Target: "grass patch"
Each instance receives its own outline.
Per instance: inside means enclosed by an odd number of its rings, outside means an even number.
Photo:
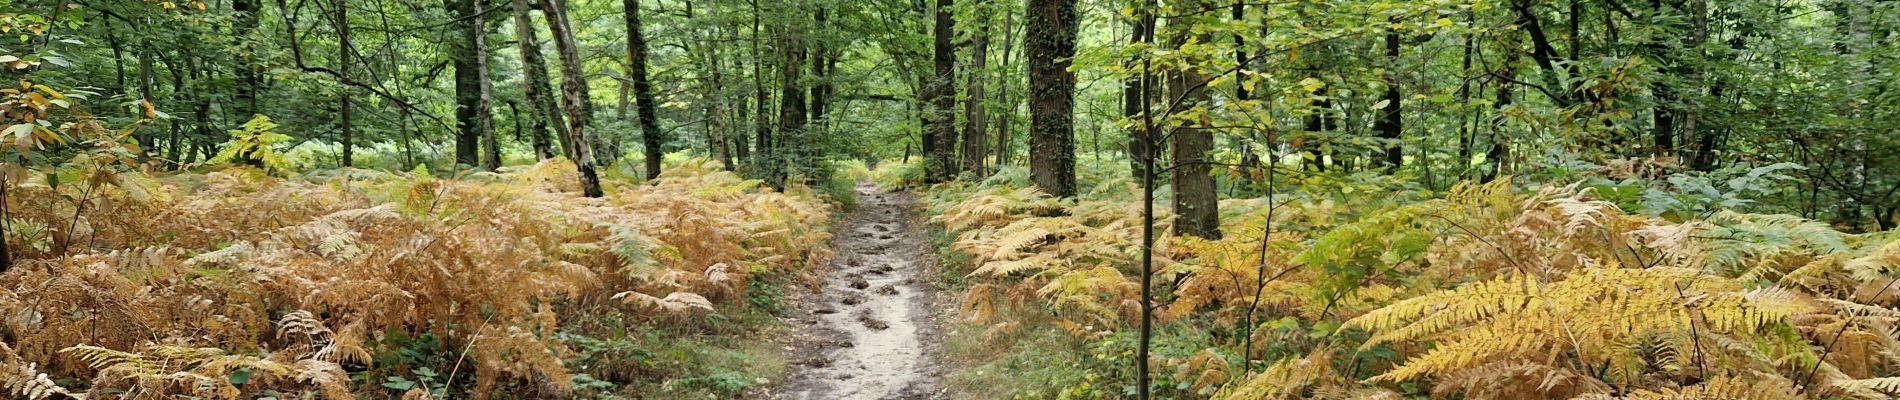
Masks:
[[[742,398],[746,392],[770,383],[788,372],[787,352],[780,344],[759,338],[772,336],[785,326],[774,316],[780,311],[782,278],[752,280],[743,301],[721,304],[720,312],[701,317],[696,321],[650,321],[616,310],[603,311],[589,317],[587,324],[556,334],[575,351],[567,362],[575,367],[573,398],[592,399],[702,398]]]

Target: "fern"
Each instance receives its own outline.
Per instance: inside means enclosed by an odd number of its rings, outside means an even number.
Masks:
[[[1655,390],[1639,389],[1628,395],[1619,397],[1602,394],[1596,394],[1577,397],[1581,400],[1610,400],[1614,399],[1629,400],[1756,400],[1803,399],[1787,381],[1752,382],[1736,376],[1721,376],[1699,385],[1680,389],[1666,388]]]
[[[1454,290],[1408,299],[1346,322],[1347,327],[1363,327],[1376,333],[1366,346],[1390,341],[1436,339],[1440,343],[1427,353],[1412,358],[1374,380],[1405,381],[1421,375],[1445,374],[1501,359],[1546,359],[1572,354],[1584,365],[1623,363],[1620,348],[1641,343],[1652,336],[1704,330],[1746,341],[1757,338],[1763,328],[1784,323],[1788,317],[1807,310],[1786,291],[1772,290],[1736,292],[1736,283],[1685,269],[1653,268],[1649,269],[1593,269],[1572,273],[1564,280],[1546,285],[1522,277],[1472,284]]]
[[[394,351],[391,335],[438,338],[447,347],[474,345],[465,362],[477,397],[517,387],[558,387],[567,384],[566,344],[552,337],[563,321],[595,307],[550,308],[551,304],[590,303],[617,293],[678,293],[653,303],[678,311],[641,314],[662,324],[717,311],[723,302],[743,298],[755,273],[802,273],[826,261],[832,205],[801,186],[777,193],[725,171],[688,167],[645,185],[620,188],[608,199],[585,199],[566,188],[573,165],[554,161],[479,178],[430,176],[425,168],[409,174],[316,174],[289,180],[247,168],[135,178],[153,183],[136,189],[108,190],[95,200],[114,212],[86,216],[94,249],[63,257],[28,250],[19,260],[23,266],[0,274],[0,324],[20,353],[19,363],[49,369],[48,375],[81,377],[89,386],[138,392],[132,396],[247,397],[272,389],[346,399],[351,381],[336,363],[363,365],[375,372],[409,365],[387,365],[371,355]],[[70,218],[69,194],[43,186],[8,191],[16,220],[52,221]],[[265,370],[235,395],[222,374],[236,368]],[[509,379],[534,385],[505,385]],[[632,279],[629,271],[652,279]]]
[[[232,371],[248,370],[264,377],[296,377],[302,372],[290,366],[259,357],[225,354],[222,350],[213,348],[195,348],[171,345],[147,345],[139,352],[119,351],[96,346],[80,345],[61,350],[101,371],[94,383],[96,387],[113,388],[131,393],[178,393],[205,397],[234,398],[242,392],[227,378]]]
[[[1249,377],[1230,388],[1224,388],[1215,396],[1224,399],[1238,400],[1249,399],[1292,399],[1305,398],[1304,391],[1320,383],[1326,376],[1336,376],[1331,367],[1333,354],[1329,351],[1320,351],[1304,357],[1286,359],[1275,363],[1263,371]]]
[[[248,163],[275,172],[289,171],[289,160],[273,146],[289,140],[290,136],[275,132],[277,125],[266,116],[260,114],[245,122],[239,129],[230,132],[232,138],[219,153],[206,162],[210,164],[222,164],[236,162]]]
[[[39,372],[37,363],[22,362],[12,348],[0,342],[0,388],[6,396],[28,400],[44,400],[56,396],[75,397],[71,392],[49,379],[47,374]]]
[[[636,292],[622,292],[613,297],[651,310],[676,315],[690,315],[701,312],[711,312],[715,311],[711,302],[704,297],[697,294],[684,292],[674,292],[664,298],[660,298]]]

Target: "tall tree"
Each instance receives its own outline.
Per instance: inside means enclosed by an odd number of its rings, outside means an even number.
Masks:
[[[1395,172],[1403,165],[1402,134],[1402,99],[1399,87],[1401,37],[1398,32],[1392,31],[1384,35],[1384,53],[1386,57],[1387,65],[1383,73],[1383,83],[1385,87],[1381,102],[1384,106],[1378,109],[1379,117],[1373,125],[1380,138],[1385,141],[1383,158],[1380,159],[1387,172]]]
[[[1253,142],[1259,139],[1254,131],[1249,131],[1246,138],[1236,138],[1233,142],[1233,146],[1241,155],[1239,166],[1241,171],[1256,171],[1260,164],[1260,160],[1253,148]],[[1233,55],[1235,64],[1243,71],[1259,71],[1250,60],[1244,32],[1236,31],[1233,34]],[[1230,6],[1231,21],[1241,24],[1246,24],[1246,0],[1234,0]],[[1252,91],[1245,85],[1234,85],[1234,99],[1238,101],[1246,101],[1252,99]],[[1269,36],[1269,25],[1261,23],[1261,38]],[[1249,182],[1258,181],[1250,175]],[[1266,13],[1266,8],[1262,6],[1262,14]]]
[[[932,131],[931,139],[932,145],[927,155],[926,166],[930,180],[934,182],[948,181],[954,177],[959,168],[957,164],[957,133],[955,129],[955,110],[957,93],[955,85],[955,36],[953,0],[937,0],[934,15],[934,75],[929,84],[933,87],[926,116],[930,122],[928,129]]]
[[[491,171],[499,169],[502,164],[501,149],[494,125],[492,102],[492,83],[489,78],[487,65],[489,56],[487,45],[487,19],[482,0],[475,0],[473,17],[470,22],[474,27],[476,41],[475,51],[476,67],[481,78],[477,87],[480,114],[479,129],[481,140],[481,165],[483,169]]]
[[[1124,70],[1133,71],[1122,82],[1122,95],[1123,117],[1132,121],[1138,119],[1144,111],[1145,104],[1142,89],[1149,86],[1150,82],[1145,82],[1152,77],[1140,68],[1142,55],[1131,55],[1123,61]],[[1146,147],[1150,141],[1146,137],[1148,130],[1144,127],[1131,125],[1129,130],[1128,149],[1131,174],[1139,177],[1145,167],[1143,158],[1150,151]],[[1129,44],[1135,45],[1143,42],[1148,32],[1146,28],[1150,22],[1146,17],[1128,18],[1128,26],[1130,31]]]
[[[753,80],[755,113],[753,123],[755,148],[750,162],[753,166],[753,175],[769,177],[776,175],[773,171],[775,156],[770,149],[773,128],[770,116],[770,101],[764,66],[767,59],[762,46],[765,34],[761,21],[762,14],[760,4],[761,0],[750,0],[752,15],[751,32],[752,72]]]
[[[978,176],[986,176],[988,172],[986,166],[988,136],[985,131],[987,122],[985,75],[987,64],[990,31],[992,25],[988,4],[979,1],[977,17],[981,26],[971,41],[971,70],[967,73],[966,96],[966,115],[964,123],[962,164],[964,168]]]
[[[353,62],[351,61],[352,45],[350,24],[348,18],[348,2],[344,0],[334,0],[334,24],[338,38],[339,47],[338,56],[338,74],[347,79],[351,76]],[[340,163],[343,167],[353,167],[354,138],[351,101],[353,97],[352,92],[348,86],[344,86],[344,91],[338,98],[341,146]]]
[[[448,46],[454,70],[454,84],[456,111],[455,155],[457,164],[474,165],[479,164],[479,143],[491,130],[487,93],[483,90],[487,80],[486,64],[485,33],[477,0],[444,0],[446,6],[454,20],[451,25],[453,29]]]
[[[1506,111],[1512,106],[1514,101],[1513,90],[1515,85],[1509,82],[1515,80],[1516,64],[1519,52],[1507,40],[1502,50],[1505,55],[1502,70],[1496,73],[1499,82],[1497,83],[1491,132],[1491,142],[1486,154],[1486,161],[1490,164],[1489,169],[1482,177],[1482,181],[1491,181],[1509,172],[1507,160],[1510,154],[1509,148],[1511,137],[1506,131],[1508,115]]]
[[[1150,351],[1152,347],[1154,290],[1153,283],[1156,215],[1155,206],[1159,145],[1155,128],[1154,106],[1155,100],[1152,75],[1153,62],[1151,54],[1143,54],[1140,61],[1138,85],[1140,117],[1138,128],[1144,131],[1134,139],[1144,142],[1138,147],[1144,151],[1134,157],[1139,158],[1141,167],[1138,175],[1142,197],[1141,216],[1142,238],[1140,250],[1140,291],[1139,310],[1140,320],[1135,364],[1136,374],[1137,400],[1150,400]],[[1139,12],[1134,47],[1143,48],[1153,43],[1154,35],[1153,2],[1143,1],[1136,6]]]
[[[726,99],[723,83],[724,73],[720,50],[720,46],[708,44],[692,48],[698,52],[692,52],[705,73],[701,75],[697,86],[701,93],[701,103],[706,137],[711,148],[710,155],[718,161],[724,169],[731,170],[735,167],[732,162],[729,142],[730,136],[726,128],[728,121],[724,108]],[[687,2],[684,7],[688,21],[692,21],[696,27],[693,31],[696,41],[702,43],[712,43],[719,38],[721,26],[715,22],[719,9],[716,2],[712,3],[707,13],[697,13],[693,2]],[[702,15],[708,19],[701,21]]]
[[[547,71],[547,66],[536,37],[536,30],[533,24],[528,0],[511,0],[518,47],[527,80],[523,84],[524,96],[530,105],[530,127],[527,135],[538,158],[547,159],[553,156],[547,136],[550,124],[560,133],[563,154],[571,146],[566,139],[566,127],[562,124],[554,100]]]
[[[656,179],[660,173],[661,163],[664,153],[662,146],[665,142],[664,134],[658,127],[658,119],[652,85],[648,76],[648,59],[647,42],[641,26],[640,7],[640,0],[623,0],[624,16],[628,38],[627,43],[630,62],[629,74],[633,84],[634,95],[642,137],[645,173],[648,179]]]
[[[767,180],[782,189],[787,184],[793,167],[804,168],[808,166],[803,163],[814,162],[798,156],[805,152],[810,140],[807,130],[807,102],[804,84],[803,71],[807,50],[804,38],[797,21],[784,21],[779,30],[779,40],[780,60],[779,67],[781,90],[777,133],[779,137],[771,175]]]
[[[1201,126],[1201,117],[1182,120],[1167,136],[1171,146],[1172,164],[1170,169],[1174,193],[1172,205],[1177,218],[1174,224],[1175,234],[1210,239],[1219,239],[1218,198],[1208,153],[1213,149],[1212,133]],[[1213,107],[1206,89],[1207,77],[1196,68],[1208,61],[1186,46],[1190,43],[1207,43],[1207,34],[1195,32],[1197,15],[1190,13],[1172,17],[1170,24],[1169,46],[1188,57],[1186,61],[1168,69],[1167,75],[1170,100],[1164,104],[1170,114],[1197,109],[1205,112],[1204,107]],[[1209,5],[1203,0],[1190,0],[1181,6],[1189,10],[1204,9]]]
[[[999,167],[1009,164],[1011,138],[1010,131],[1016,108],[1016,101],[1011,95],[1010,75],[1013,69],[1012,56],[1016,53],[1015,38],[1016,26],[1014,22],[1014,10],[1005,11],[1003,27],[1003,40],[1000,63],[996,69],[998,113],[995,117],[995,144],[991,152],[995,155],[995,165]]]
[[[1075,159],[1073,120],[1075,77],[1068,69],[1075,50],[1078,22],[1075,0],[1027,0],[1027,13],[1025,29],[1031,121],[1029,143],[1030,164],[1033,181],[1039,189],[1054,196],[1071,197],[1076,194]]]
[[[235,99],[244,120],[259,112],[257,99],[260,83],[258,68],[253,60],[257,50],[249,36],[258,29],[262,0],[232,0],[232,11],[234,12],[233,35],[239,42],[238,65],[235,69],[238,82]]]
[[[813,33],[810,37],[811,41],[810,62],[811,76],[810,80],[809,117],[805,136],[813,140],[799,148],[806,163],[817,162],[811,153],[823,144],[816,141],[828,134],[829,116],[835,86],[833,80],[836,67],[836,50],[829,45],[831,39],[829,11],[821,6],[814,13]],[[817,172],[816,167],[809,170]]]
[[[594,167],[586,134],[588,119],[587,90],[581,65],[582,61],[561,0],[540,0],[543,13],[546,18],[561,61],[563,106],[567,114],[569,142],[575,144],[568,147],[568,156],[577,166],[584,195],[590,197],[600,197],[604,194],[596,171]]]

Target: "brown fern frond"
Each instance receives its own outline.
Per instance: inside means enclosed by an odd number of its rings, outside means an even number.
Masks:
[[[1682,388],[1664,388],[1657,390],[1639,389],[1628,395],[1619,397],[1605,394],[1594,394],[1577,397],[1578,400],[1796,400],[1806,398],[1799,394],[1785,381],[1751,381],[1735,376],[1719,376],[1699,385]]]
[[[1236,400],[1253,399],[1287,399],[1304,398],[1304,391],[1317,384],[1331,374],[1332,353],[1328,351],[1320,351],[1304,357],[1286,359],[1275,363],[1265,370],[1238,382],[1238,386],[1231,386],[1223,389],[1214,396],[1217,398]]]

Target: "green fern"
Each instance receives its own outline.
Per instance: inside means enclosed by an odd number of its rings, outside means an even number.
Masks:
[[[290,136],[276,132],[277,125],[268,117],[260,114],[245,123],[237,130],[230,131],[232,138],[217,155],[206,161],[210,164],[226,164],[236,162],[257,166],[276,173],[290,172],[289,159],[274,147],[279,144],[291,140]]]

